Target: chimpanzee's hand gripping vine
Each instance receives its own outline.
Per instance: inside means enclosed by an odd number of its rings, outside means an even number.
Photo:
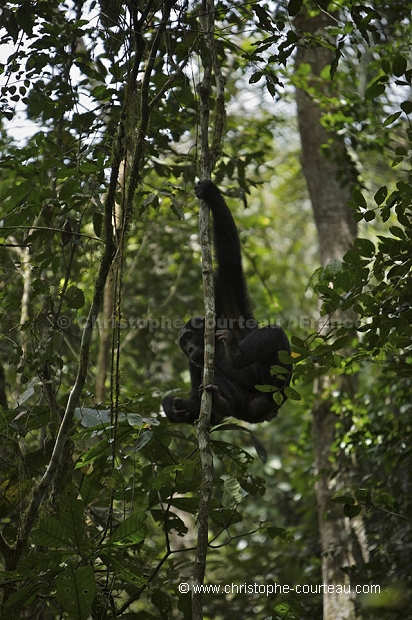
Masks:
[[[214,248],[218,266],[215,277],[216,342],[214,384],[203,388],[212,390],[212,408],[211,423],[215,424],[228,416],[254,423],[272,419],[276,416],[280,405],[275,402],[272,393],[257,391],[256,385],[269,385],[282,396],[281,403],[286,400],[283,389],[290,383],[291,366],[281,363],[278,357],[278,351],[290,352],[290,346],[285,332],[278,326],[258,327],[250,309],[250,300],[243,272],[239,237],[233,217],[218,188],[210,180],[202,180],[195,188],[196,196],[206,202],[213,215]],[[163,408],[170,421],[192,423],[199,418],[204,358],[204,317],[194,317],[186,323],[179,335],[178,344],[188,358],[191,381],[191,390],[188,398],[168,397],[163,400]],[[285,374],[271,374],[271,368],[275,365],[285,368]]]

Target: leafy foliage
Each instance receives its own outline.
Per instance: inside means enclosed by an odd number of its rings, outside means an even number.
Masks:
[[[178,584],[191,579],[200,472],[194,430],[173,426],[159,416],[161,393],[177,383],[185,390],[185,364],[174,343],[178,329],[188,316],[202,312],[196,220],[192,189],[196,170],[197,58],[206,53],[197,19],[199,8],[181,3],[102,3],[15,2],[2,7],[0,109],[2,114],[0,190],[1,323],[0,374],[1,491],[3,614],[11,618],[40,615],[48,618],[189,617],[187,594],[178,594]],[[218,51],[227,76],[227,95],[231,100],[226,143],[215,175],[233,203],[244,203],[236,212],[256,314],[262,322],[277,320],[293,335],[296,387],[278,419],[255,433],[227,422],[211,434],[216,464],[208,571],[208,583],[316,583],[321,581],[310,422],[311,380],[327,372],[334,376],[359,375],[358,392],[351,397],[330,390],[342,428],[334,452],[342,451],[358,462],[347,490],[335,499],[349,517],[364,515],[372,554],[364,578],[383,585],[381,598],[359,600],[364,617],[392,618],[397,608],[408,619],[410,479],[411,455],[407,440],[411,430],[411,270],[410,85],[410,16],[404,3],[385,6],[343,3],[327,38],[296,31],[288,18],[299,15],[307,3],[292,1],[269,10],[264,4],[217,3]],[[324,126],[341,133],[360,170],[360,183],[352,190],[353,210],[362,234],[343,260],[316,272],[304,290],[316,259],[311,222],[297,157],[298,147],[291,115],[273,108],[273,97],[289,102],[286,86],[291,81],[310,90],[304,66],[293,76],[289,75],[295,49],[303,42],[334,50],[330,76],[339,83],[340,97],[320,97]],[[124,233],[123,253],[112,279],[120,302],[108,316],[99,315],[93,334],[87,376],[59,469],[17,564],[13,553],[28,506],[53,453],[61,421],[79,366],[80,344],[107,235],[103,225],[106,197],[114,187],[119,213],[125,214],[127,189],[120,175],[111,180],[120,130],[127,181],[136,143],[142,147],[136,190],[125,227],[115,225],[116,234]],[[228,596],[204,595],[208,617],[226,618],[229,603],[232,617],[321,617],[320,595],[271,597],[235,592]],[[105,330],[120,361],[117,369],[113,355],[104,402],[95,402],[97,362]],[[315,327],[315,296],[322,297],[323,329]]]

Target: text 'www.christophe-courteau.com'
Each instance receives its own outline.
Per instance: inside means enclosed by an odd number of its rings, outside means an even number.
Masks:
[[[261,594],[267,596],[274,594],[286,594],[290,593],[303,594],[322,594],[326,593],[333,594],[376,594],[380,593],[380,586],[376,585],[360,585],[352,586],[348,584],[343,585],[335,584],[298,584],[292,587],[288,585],[275,583],[271,584],[246,583],[240,584],[208,584],[198,585],[186,582],[181,582],[178,587],[179,593],[198,592],[216,594]]]

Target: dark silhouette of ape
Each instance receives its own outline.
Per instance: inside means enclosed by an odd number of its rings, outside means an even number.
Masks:
[[[283,391],[290,381],[291,366],[281,363],[278,357],[278,351],[290,352],[289,342],[283,329],[278,326],[270,326],[259,328],[252,314],[250,300],[243,271],[239,237],[233,217],[218,188],[210,180],[203,180],[195,188],[196,196],[206,202],[213,215],[214,248],[218,266],[215,275],[216,349],[214,383],[203,388],[212,391],[212,408],[211,423],[215,424],[228,416],[254,423],[272,419],[276,416],[279,408],[286,398]],[[192,423],[199,418],[204,358],[204,317],[194,317],[187,322],[179,334],[178,344],[188,359],[191,382],[189,398],[167,397],[163,400],[163,408],[170,421]],[[273,398],[273,393],[260,391],[255,388],[260,385],[270,386],[282,397]],[[271,366],[283,367],[284,373],[271,373]]]

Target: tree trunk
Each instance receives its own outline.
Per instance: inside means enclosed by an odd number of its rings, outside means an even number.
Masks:
[[[321,263],[324,268],[333,258],[341,260],[356,236],[356,225],[348,205],[351,183],[356,177],[340,136],[329,134],[321,123],[322,111],[313,90],[317,89],[320,97],[330,94],[326,90],[332,84],[319,77],[323,69],[332,63],[333,55],[329,49],[312,46],[308,43],[300,48],[296,61],[296,82],[304,88],[299,68],[304,62],[312,67],[306,90],[297,87],[296,94],[299,127],[302,147],[302,167],[307,183],[317,229]],[[359,569],[367,558],[363,522],[361,518],[349,519],[343,515],[342,505],[330,501],[334,494],[346,486],[351,475],[351,465],[344,456],[335,455],[332,463],[331,450],[335,440],[338,417],[331,407],[332,402],[324,396],[329,381],[325,376],[316,387],[316,403],[313,410],[313,429],[316,477],[315,487],[322,554],[322,583],[328,586],[341,586],[346,592],[323,587],[323,620],[353,620],[357,617],[355,605],[354,585],[351,581],[351,568]],[[332,23],[330,17],[324,12],[313,18],[301,13],[294,22],[298,30],[325,35],[324,28]],[[352,377],[345,377],[345,386],[355,392]]]

